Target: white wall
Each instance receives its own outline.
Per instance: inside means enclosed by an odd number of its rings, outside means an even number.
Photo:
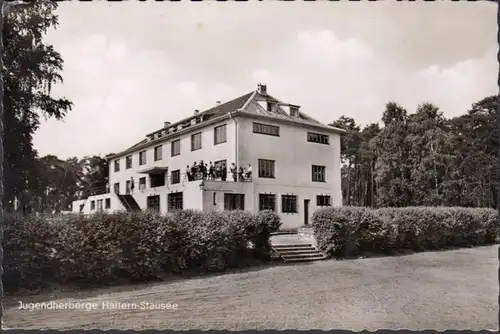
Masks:
[[[120,172],[114,172],[114,160],[110,160],[110,173],[109,175],[110,191],[113,192],[113,185],[118,182],[120,183],[120,193],[125,195],[125,183],[133,176],[135,188],[134,192],[139,188],[139,178],[146,177],[146,183],[148,189],[150,184],[148,175],[138,173],[138,171],[157,166],[168,167],[168,177],[170,177],[172,171],[179,169],[183,175],[187,165],[191,166],[195,162],[202,160],[207,163],[226,159],[229,166],[235,159],[234,124],[232,120],[221,121],[200,130],[195,130],[174,138],[162,142],[156,143],[146,149],[146,164],[139,166],[139,152],[145,149],[138,150],[132,154],[132,168],[126,170],[126,156],[120,157]],[[214,145],[214,128],[226,123],[227,134],[225,143]],[[202,149],[191,152],[191,135],[202,131]],[[171,142],[180,139],[181,154],[173,157],[171,155]],[[161,161],[154,161],[154,146],[162,145],[163,154]]]
[[[112,193],[106,193],[108,194],[103,194],[92,196],[86,199],[82,200],[77,200],[72,202],[72,213],[80,213],[80,206],[81,204],[85,204],[83,210],[81,213],[86,214],[96,213],[98,208],[97,203],[98,200],[103,200],[103,212],[109,212],[125,210],[125,208],[120,201],[116,195]],[[106,209],[105,206],[105,199],[110,199],[110,208]],[[95,202],[95,206],[94,210],[91,210],[91,202],[93,201]]]
[[[277,195],[277,209],[282,217],[283,227],[294,227],[301,226],[304,222],[304,199],[309,199],[309,225],[313,214],[316,209],[316,195],[327,195],[331,196],[332,205],[338,206],[342,205],[340,163],[340,135],[310,128],[295,126],[260,119],[238,118],[240,148],[238,153],[240,165],[252,164],[254,191],[254,212],[259,210],[258,193],[273,193]],[[258,159],[267,159],[275,161],[275,179],[258,178]],[[298,213],[291,214],[281,213],[281,194],[298,195]],[[280,137],[253,133],[253,122],[280,126]],[[312,164],[326,166],[326,182],[312,182]],[[312,132],[330,135],[330,145],[307,142],[307,132]]]

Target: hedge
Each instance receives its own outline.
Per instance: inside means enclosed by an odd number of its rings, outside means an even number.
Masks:
[[[161,279],[164,274],[215,272],[231,268],[249,265],[257,260],[261,261],[270,259],[269,235],[278,230],[281,224],[279,216],[271,211],[264,211],[256,215],[240,211],[209,213],[187,210],[161,216],[152,212],[100,214],[90,216],[72,215],[53,220],[34,216],[6,216],[4,222],[4,270],[3,281],[6,294],[23,289],[42,289],[50,285],[73,284],[84,287]]]
[[[500,229],[499,216],[497,210],[485,208],[437,207],[418,207],[373,209],[360,207],[346,207],[342,208],[327,208],[316,211],[313,215],[312,224],[318,243],[318,248],[323,252],[332,257],[344,257],[355,256],[369,253],[382,254],[392,254],[411,251],[439,250],[454,247],[465,247],[494,244],[499,235]]]

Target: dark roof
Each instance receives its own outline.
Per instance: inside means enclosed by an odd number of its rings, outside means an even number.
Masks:
[[[171,124],[169,127],[173,127],[177,125],[188,121],[196,117],[203,117],[204,121],[224,115],[230,112],[233,112],[238,109],[242,108],[254,92],[253,91],[229,101],[213,107],[209,109],[192,116],[183,119],[177,122]],[[141,141],[128,148],[121,153],[129,151],[147,142],[147,138]],[[161,128],[145,136],[149,136],[154,134],[165,129],[166,128]]]

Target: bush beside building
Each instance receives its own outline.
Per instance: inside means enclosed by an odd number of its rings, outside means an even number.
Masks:
[[[316,211],[313,216],[313,227],[319,249],[331,257],[346,257],[363,255],[367,253],[384,254],[395,254],[408,251],[440,250],[453,247],[467,247],[494,244],[499,236],[500,228],[498,212],[494,209],[449,207],[417,207],[372,209],[361,207],[345,207],[343,208],[329,208]]]
[[[3,280],[5,291],[10,293],[23,289],[38,290],[53,284],[74,284],[84,287],[99,285],[112,285],[127,282],[158,280],[163,274],[191,272],[219,272],[226,269],[249,265],[258,261],[267,261],[270,257],[270,234],[280,228],[280,217],[272,211],[263,211],[256,215],[240,211],[216,213],[205,213],[189,210],[185,210],[163,216],[147,212],[132,213],[98,214],[90,216],[71,215],[55,220],[45,217],[30,217],[12,216],[6,217],[4,225],[4,271]]]

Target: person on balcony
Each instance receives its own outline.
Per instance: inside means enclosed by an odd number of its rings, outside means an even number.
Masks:
[[[134,184],[134,180],[132,176],[130,182],[130,187],[131,193],[133,193],[135,185]]]
[[[208,168],[208,173],[209,179],[214,180],[215,178],[215,169],[213,164],[211,160]]]
[[[191,179],[192,181],[196,180],[197,175],[198,171],[198,167],[196,162],[195,161],[191,167]]]
[[[208,173],[208,168],[206,162],[205,164],[203,160],[201,160],[200,165],[201,166],[200,170],[201,178],[204,180],[206,180]]]
[[[252,173],[252,169],[251,164],[247,164],[249,165],[247,166],[245,176],[248,181],[252,180],[251,179]]]
[[[221,168],[221,180],[225,182],[227,178],[227,167],[225,162],[223,162]]]
[[[188,181],[188,182],[192,181],[192,177],[191,170],[188,164],[186,167],[186,172],[185,170],[186,177]]]
[[[232,173],[232,177],[234,182],[237,182],[237,169],[235,163],[232,163],[231,167],[230,168],[230,172]]]
[[[240,181],[244,181],[244,176],[245,172],[243,166],[240,166],[238,170],[238,180]]]
[[[222,165],[220,163],[216,163],[218,164],[215,164],[215,179],[221,179],[222,177]]]
[[[110,192],[110,188],[109,183],[106,183],[106,193],[109,193]]]

